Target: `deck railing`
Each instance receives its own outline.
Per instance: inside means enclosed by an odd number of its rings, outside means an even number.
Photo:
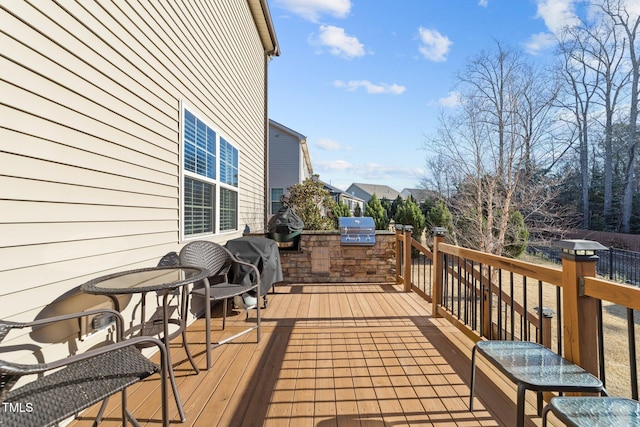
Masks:
[[[536,264],[489,254],[444,243],[444,229],[435,229],[432,250],[411,237],[412,227],[397,225],[396,230],[396,283],[404,287],[404,291],[415,291],[432,303],[432,316],[446,318],[473,340],[488,339],[525,340],[539,342],[600,377],[611,394],[638,399],[637,352],[636,336],[640,321],[635,320],[635,311],[640,310],[640,288],[596,278],[595,266],[597,258],[590,252],[570,249],[573,241],[565,242],[561,266]]]

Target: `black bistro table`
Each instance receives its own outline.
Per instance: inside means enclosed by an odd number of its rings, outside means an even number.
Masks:
[[[125,294],[141,294],[141,304],[142,308],[140,330],[140,335],[155,335],[161,332],[161,338],[167,348],[168,368],[172,387],[182,422],[187,420],[179,397],[169,350],[169,343],[172,338],[180,333],[183,333],[183,344],[188,357],[195,370],[199,371],[188,348],[188,344],[184,336],[186,328],[186,321],[184,317],[187,311],[187,285],[196,282],[209,276],[208,269],[192,266],[159,266],[118,272],[93,279],[81,285],[80,289],[87,294],[108,296],[112,301],[115,309],[120,312],[121,308],[117,296]],[[162,316],[147,320],[145,317],[146,293],[154,292],[162,297]],[[169,298],[181,287],[181,307],[179,318],[171,318],[169,311]],[[177,329],[169,334],[169,324],[177,325]]]

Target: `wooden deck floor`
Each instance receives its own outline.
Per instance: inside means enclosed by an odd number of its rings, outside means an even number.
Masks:
[[[471,341],[444,320],[431,318],[429,304],[414,293],[405,293],[396,285],[346,284],[299,285],[277,285],[275,294],[268,295],[268,308],[262,311],[262,341],[257,344],[255,331],[213,351],[213,368],[205,372],[204,321],[199,319],[188,328],[188,339],[202,373],[196,375],[177,341],[171,348],[177,380],[187,419],[186,423],[179,423],[175,402],[170,394],[171,424],[178,426],[215,426],[332,427],[355,426],[387,427],[406,426],[515,426],[515,387],[483,363],[479,363],[476,410],[468,412],[469,376]],[[128,389],[128,407],[142,425],[160,425],[159,378],[155,376]],[[110,401],[102,426],[120,425],[118,399],[114,396]],[[231,335],[245,326],[244,313],[234,313],[224,334]],[[96,406],[83,413],[73,426],[90,426],[97,411]],[[531,425],[541,425],[535,414],[532,397],[526,411]],[[215,318],[214,330],[220,330],[220,318]],[[249,322],[256,322],[254,310],[250,315]]]

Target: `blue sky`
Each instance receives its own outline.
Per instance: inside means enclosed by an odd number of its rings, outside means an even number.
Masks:
[[[435,132],[440,110],[455,107],[455,76],[469,58],[478,52],[495,48],[495,39],[506,46],[520,47],[534,57],[543,60],[551,53],[550,34],[575,18],[574,11],[581,0],[268,0],[281,52],[269,65],[269,118],[307,136],[314,171],[323,180],[344,190],[353,182],[385,184],[397,190],[419,187],[420,180],[428,173],[426,166],[427,153],[421,149],[425,136]]]

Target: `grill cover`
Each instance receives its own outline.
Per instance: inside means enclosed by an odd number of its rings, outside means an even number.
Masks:
[[[295,213],[290,207],[283,207],[268,221],[268,231],[273,233],[286,234],[291,234],[295,233],[298,234],[304,229],[304,223]]]
[[[269,220],[268,227],[268,233],[267,237],[276,241],[278,247],[287,248],[297,248],[297,244],[299,241],[299,236],[304,228],[304,224],[300,217],[296,215],[294,211],[288,207],[283,207]]]
[[[246,236],[230,240],[224,245],[228,250],[241,261],[247,262],[256,266],[260,274],[260,284],[261,296],[265,296],[274,284],[283,280],[283,275],[278,247],[274,241],[266,238],[251,236]],[[245,266],[238,268],[237,264],[232,272],[234,278],[233,283],[241,283],[245,285],[251,284],[251,279],[248,275],[251,269]]]
[[[339,227],[341,238],[341,245],[346,245],[369,246],[375,245],[375,225],[372,217],[339,217]]]

